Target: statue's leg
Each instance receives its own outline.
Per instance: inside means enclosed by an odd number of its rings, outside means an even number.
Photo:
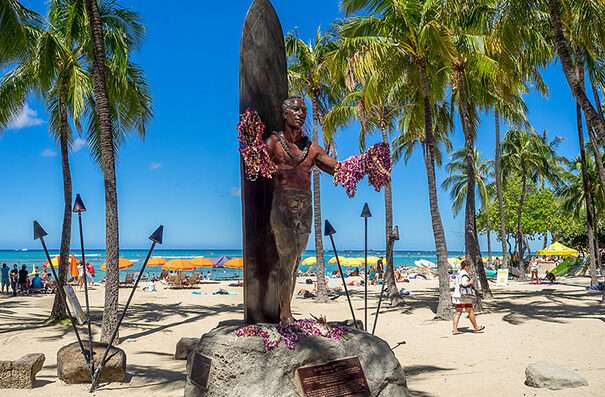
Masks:
[[[279,291],[278,294],[280,309],[280,322],[285,324],[293,321],[290,304],[294,286],[292,285],[293,275],[300,254],[298,248],[296,231],[293,220],[294,217],[291,211],[291,201],[289,195],[282,191],[276,191],[274,194],[271,215],[271,224],[274,236],[279,259],[278,268]]]

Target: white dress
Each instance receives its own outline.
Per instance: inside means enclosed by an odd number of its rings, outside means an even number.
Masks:
[[[470,285],[470,276],[466,270],[461,269],[457,274],[455,281],[454,292],[452,296],[452,300],[453,304],[466,304],[473,303],[473,300],[470,298],[462,298],[461,296],[460,287],[461,285],[465,287]]]

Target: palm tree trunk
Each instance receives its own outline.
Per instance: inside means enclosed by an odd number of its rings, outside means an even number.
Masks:
[[[61,156],[63,181],[64,203],[64,209],[62,231],[61,238],[58,281],[57,288],[62,288],[66,280],[69,266],[70,243],[71,237],[72,201],[72,183],[69,159],[69,135],[70,135],[66,105],[63,98],[59,98],[60,128],[59,136]],[[67,314],[65,306],[56,292],[51,313],[50,320],[55,321],[67,318]]]
[[[495,173],[499,218],[499,225],[500,237],[502,248],[502,265],[505,269],[508,263],[507,258],[506,228],[505,223],[504,205],[503,201],[502,182],[501,157],[500,138],[500,119],[498,110],[495,110],[495,132],[496,136],[495,161]]]
[[[592,124],[602,144],[605,144],[605,120],[593,106],[585,92],[584,84],[577,77],[569,46],[564,34],[561,19],[561,7],[560,0],[549,0],[549,12],[554,35],[555,42],[565,76],[576,100],[580,105],[586,116],[587,122]]]
[[[394,256],[393,252],[394,246],[394,242],[391,237],[393,226],[393,214],[392,191],[392,186],[390,182],[385,187],[384,193],[385,203],[385,230],[386,252],[386,264],[384,270],[384,278],[383,280],[388,288],[389,299],[392,306],[399,306],[403,301],[396,283],[394,272]],[[383,142],[389,144],[388,134],[386,125],[381,125],[382,138]]]
[[[597,167],[599,177],[601,185],[601,193],[605,202],[605,166],[604,168],[601,152],[598,144],[598,140],[595,134],[594,126],[588,121],[588,118],[586,118],[587,123],[587,127],[589,139],[594,156]],[[595,102],[597,109],[602,109],[601,103],[598,91],[593,79],[592,73],[589,73],[589,78]],[[603,118],[603,114],[599,111],[599,115]]]
[[[106,231],[106,258],[107,268],[105,288],[105,298],[103,315],[101,340],[107,342],[116,329],[118,320],[119,284],[119,271],[118,267],[119,251],[118,205],[116,182],[115,159],[112,122],[106,86],[105,71],[105,48],[101,18],[96,0],[86,0],[86,6],[93,46],[93,59],[92,76],[95,104],[95,111],[100,127],[101,164],[104,176]]]
[[[517,247],[517,253],[519,264],[519,269],[521,273],[520,279],[524,281],[526,277],[525,272],[525,265],[523,257],[524,255],[524,244],[522,222],[522,217],[523,207],[525,202],[527,187],[527,178],[523,170],[521,193],[519,202],[519,206],[517,210],[517,239],[516,243]]]
[[[465,215],[465,255],[466,259],[471,265],[472,271],[479,280],[485,297],[491,297],[492,295],[482,262],[476,226],[476,200],[475,195],[476,175],[474,153],[474,138],[475,132],[466,93],[466,82],[463,68],[456,73],[458,94],[458,100],[459,111],[465,139],[466,165],[467,181]]]
[[[422,91],[424,111],[425,133],[423,148],[429,195],[429,201],[432,225],[437,255],[439,275],[439,301],[436,313],[436,318],[447,320],[451,319],[451,310],[452,304],[449,284],[448,263],[448,252],[446,242],[445,234],[438,205],[434,153],[434,142],[432,122],[433,122],[432,107],[429,94],[429,81],[426,72],[426,65],[421,61],[418,66]]]
[[[491,238],[491,232],[489,228],[490,227],[488,227],[486,235],[487,239],[487,245],[488,255],[489,261],[492,261],[492,257]]]
[[[325,276],[325,263],[323,241],[321,222],[322,221],[321,214],[320,183],[320,171],[315,167],[312,172],[313,180],[313,203],[314,225],[315,246],[317,266],[317,302],[328,302],[327,284]],[[312,137],[313,143],[318,144],[319,107],[318,99],[315,95],[312,99],[313,115],[313,135]]]
[[[577,129],[580,148],[581,168],[585,202],[587,217],[587,224],[588,244],[590,260],[591,285],[597,285],[596,266],[596,259],[594,233],[594,211],[590,184],[587,169],[587,165],[585,151],[585,146],[582,119],[582,111],[580,105],[576,102]]]

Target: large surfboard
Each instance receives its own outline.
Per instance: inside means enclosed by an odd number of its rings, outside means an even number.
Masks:
[[[275,11],[269,0],[254,0],[247,14],[242,35],[240,57],[240,114],[250,108],[256,110],[267,127],[267,133],[283,130],[283,122],[281,104],[288,94],[287,65],[282,27]],[[270,214],[273,191],[273,181],[260,178],[253,183],[245,179],[242,165],[241,189],[243,224],[244,284],[244,304],[245,320],[249,323],[279,323],[278,276],[278,257],[274,239],[270,225]]]

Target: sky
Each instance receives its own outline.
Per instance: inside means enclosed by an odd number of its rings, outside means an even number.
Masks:
[[[133,134],[120,147],[117,159],[117,172],[121,247],[142,248],[148,245],[147,238],[159,224],[165,225],[164,248],[241,248],[241,208],[239,158],[235,127],[239,116],[239,50],[241,29],[250,0],[234,0],[215,3],[210,8],[205,1],[183,0],[172,2],[141,0],[122,0],[122,4],[139,12],[147,29],[143,45],[133,58],[144,70],[152,92],[154,116],[143,140]],[[0,136],[0,249],[40,248],[32,239],[32,221],[37,218],[49,234],[48,245],[59,246],[63,207],[62,178],[58,144],[48,133],[48,115],[40,98],[30,97],[22,112]],[[402,162],[395,166],[393,174],[394,224],[399,225],[401,237],[395,248],[401,250],[434,250],[426,178],[421,156],[419,151],[406,164]],[[369,223],[369,246],[375,249],[384,249],[384,196],[362,182],[355,198],[349,199],[342,188],[333,186],[330,176],[322,176],[322,219],[329,219],[337,230],[336,241],[339,248],[354,249],[363,247],[363,221],[360,215],[364,202],[369,203],[373,216]],[[566,156],[574,156],[579,152],[575,129],[575,105],[559,64],[553,64],[542,73],[551,91],[547,97],[532,93],[526,97],[531,122],[537,131],[547,130],[549,135],[565,137],[558,149]],[[103,248],[105,239],[103,178],[99,166],[92,160],[85,140],[76,138],[70,158],[74,193],[80,193],[88,210],[83,216],[86,245],[91,248]],[[295,31],[304,41],[313,38],[318,25],[327,30],[333,21],[343,17],[337,0],[273,0],[285,33]],[[449,250],[463,250],[463,214],[453,217],[448,193],[439,189],[439,202]],[[483,158],[494,158],[494,131],[493,114],[483,114],[478,131],[477,146]],[[338,131],[336,142],[340,160],[358,153],[358,125]],[[24,4],[42,13],[45,9],[45,0],[23,0]],[[461,129],[458,123],[452,137],[455,150],[463,145]],[[439,184],[448,175],[440,168],[437,174]],[[72,247],[78,245],[74,218]]]

